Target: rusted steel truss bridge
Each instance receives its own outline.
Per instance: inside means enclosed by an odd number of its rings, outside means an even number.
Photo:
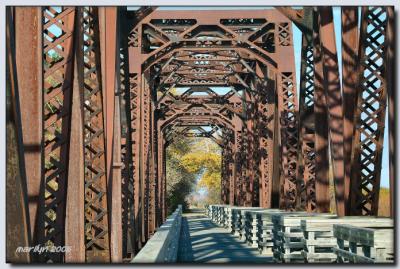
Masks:
[[[155,7],[143,7],[132,11],[125,7],[8,7],[6,20],[7,110],[7,247],[21,262],[128,262],[144,245],[166,218],[166,148],[181,136],[210,138],[222,148],[222,200],[225,204],[317,212],[327,212],[331,209],[330,198],[334,194],[337,215],[377,215],[379,197],[384,129],[389,127],[389,165],[391,198],[394,191],[394,7],[363,7],[360,14],[357,7],[342,7],[342,79],[339,72],[332,7],[276,8],[255,10],[159,10]],[[296,85],[292,22],[302,31],[300,84]],[[14,246],[70,246],[70,252],[46,252],[42,254],[14,253]],[[388,105],[389,126],[384,125]],[[334,186],[333,192],[329,187],[330,178]]]

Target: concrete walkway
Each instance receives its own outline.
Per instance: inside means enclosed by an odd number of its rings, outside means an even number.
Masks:
[[[238,238],[230,234],[230,233],[227,229],[220,227],[215,224],[201,212],[195,212],[191,213],[183,214],[180,242],[178,252],[178,262],[195,263],[272,263],[272,257],[259,254],[257,248],[252,247],[243,242],[240,242]]]

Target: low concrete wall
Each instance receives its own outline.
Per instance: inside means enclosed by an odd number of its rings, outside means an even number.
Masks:
[[[182,207],[183,206],[179,205],[175,212],[168,217],[163,225],[158,228],[156,232],[139,252],[133,259],[131,262],[134,263],[172,263],[176,262],[181,229],[182,215]]]

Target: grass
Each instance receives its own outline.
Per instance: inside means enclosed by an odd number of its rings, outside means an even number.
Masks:
[[[378,212],[378,216],[383,216],[387,217],[390,216],[390,190],[387,188],[381,188],[380,190],[379,199]]]

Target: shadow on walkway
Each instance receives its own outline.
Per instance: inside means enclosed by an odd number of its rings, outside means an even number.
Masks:
[[[180,243],[178,253],[178,262],[209,263],[272,263],[272,257],[259,254],[259,252],[257,248],[249,246],[244,242],[240,242],[239,239],[229,233],[227,229],[220,227],[213,223],[204,215],[199,212],[193,213],[184,214],[182,222],[182,227]]]

